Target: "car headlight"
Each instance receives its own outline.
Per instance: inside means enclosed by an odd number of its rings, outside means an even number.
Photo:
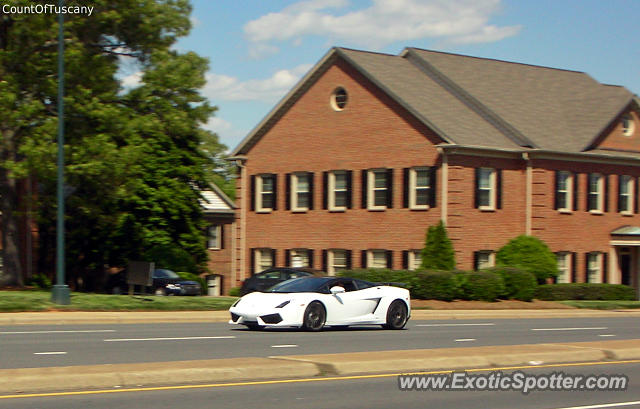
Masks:
[[[180,289],[181,287],[181,285],[179,284],[168,284],[167,283],[166,288],[171,289]]]
[[[274,308],[282,308],[289,304],[291,301],[292,300],[289,300],[285,301]]]

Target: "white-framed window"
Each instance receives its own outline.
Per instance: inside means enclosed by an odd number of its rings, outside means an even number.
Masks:
[[[496,170],[492,168],[478,168],[477,171],[476,193],[477,207],[482,210],[494,210],[496,207]]]
[[[625,114],[622,118],[622,127],[623,135],[626,136],[632,136],[634,132],[635,128],[635,124],[633,119],[631,115],[629,114]]]
[[[602,253],[597,252],[587,253],[587,283],[602,283]]]
[[[431,169],[427,167],[417,167],[409,169],[409,207],[412,209],[428,209],[430,204],[432,183],[431,178]]]
[[[602,175],[597,173],[590,173],[588,179],[588,211],[597,212],[602,212],[604,208],[604,199],[603,188],[604,180]]]
[[[558,275],[556,281],[558,283],[571,283],[571,269],[572,271],[571,260],[572,260],[570,252],[557,252],[556,255],[558,271]]]
[[[633,213],[633,205],[634,207],[633,198],[635,193],[634,188],[633,177],[626,175],[619,176],[618,211],[624,214],[629,214]]]
[[[348,175],[349,175],[347,171],[333,171],[329,172],[328,181],[328,208],[332,211],[340,211],[348,209],[348,194],[349,196]]]
[[[367,174],[368,180],[368,204],[367,208],[370,210],[379,210],[386,209],[388,200],[387,198],[389,193],[389,183],[388,176],[389,174],[387,169],[376,169],[372,170],[369,170]]]
[[[256,210],[260,212],[268,212],[274,209],[276,197],[275,198],[276,184],[276,180],[275,176],[270,174],[271,175],[260,175],[256,176]]]
[[[387,268],[387,250],[369,250],[367,253],[367,268]]]
[[[482,250],[475,253],[475,265],[476,270],[481,270],[493,267],[495,266],[495,253],[490,250]]]
[[[572,209],[573,197],[573,176],[571,172],[565,171],[557,171],[556,178],[556,206],[557,210],[564,211],[569,211]]]
[[[310,262],[310,251],[307,249],[292,249],[289,254],[290,260],[290,266],[299,268],[303,267],[310,267],[311,263]]]
[[[273,250],[268,248],[261,249],[256,249],[254,255],[255,253],[255,272],[259,272],[269,268],[273,267]]]
[[[327,273],[332,276],[333,276],[338,272],[347,270],[349,265],[348,258],[348,251],[341,249],[334,249],[328,251],[327,256],[328,257],[327,264],[328,269]]]
[[[222,238],[222,225],[213,225],[208,227],[208,249],[222,249],[222,244],[221,242]]]
[[[295,173],[291,175],[291,207],[293,211],[305,211],[309,209],[311,186],[311,174],[306,172],[299,173]]]
[[[342,111],[346,107],[348,100],[348,95],[345,89],[341,87],[337,87],[333,92],[330,99],[330,104],[332,108],[336,111]]]
[[[409,271],[410,270],[418,270],[421,266],[422,259],[421,254],[421,250],[409,250],[408,253],[408,258],[407,262]]]

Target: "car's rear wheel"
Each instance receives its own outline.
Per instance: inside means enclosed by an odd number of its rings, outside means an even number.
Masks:
[[[324,307],[319,301],[314,301],[309,304],[306,309],[304,313],[303,320],[303,329],[310,331],[320,331],[323,327],[326,320],[326,312]]]
[[[249,330],[256,331],[264,329],[264,326],[256,324],[246,324],[246,325]]]
[[[390,305],[387,312],[386,324],[382,326],[386,329],[397,330],[404,328],[408,319],[408,313],[406,304],[400,300],[394,300]]]

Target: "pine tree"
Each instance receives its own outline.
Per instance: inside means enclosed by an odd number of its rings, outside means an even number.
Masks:
[[[446,230],[444,223],[441,220],[437,225],[429,227],[426,237],[426,242],[421,254],[421,268],[433,270],[453,270],[455,267],[455,255],[453,247]]]

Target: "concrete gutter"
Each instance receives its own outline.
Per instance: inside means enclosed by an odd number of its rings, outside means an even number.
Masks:
[[[59,312],[32,312],[0,313],[0,326],[13,325],[54,325],[87,324],[131,324],[172,322],[177,323],[204,323],[225,322],[229,321],[229,313],[225,311],[177,311],[131,312],[78,312],[71,311]],[[569,318],[592,317],[640,317],[640,310],[600,310],[578,309],[515,309],[511,310],[412,310],[412,320],[446,320],[469,319],[510,319],[533,318]]]
[[[238,358],[196,361],[158,362],[142,364],[126,364],[14,369],[0,370],[0,396],[14,394],[74,390],[85,390],[150,387],[154,386],[206,384],[269,380],[390,373],[405,373],[464,369],[579,362],[585,362],[640,359],[640,339],[591,342],[436,349],[385,351],[331,354],[277,356],[262,358]]]

